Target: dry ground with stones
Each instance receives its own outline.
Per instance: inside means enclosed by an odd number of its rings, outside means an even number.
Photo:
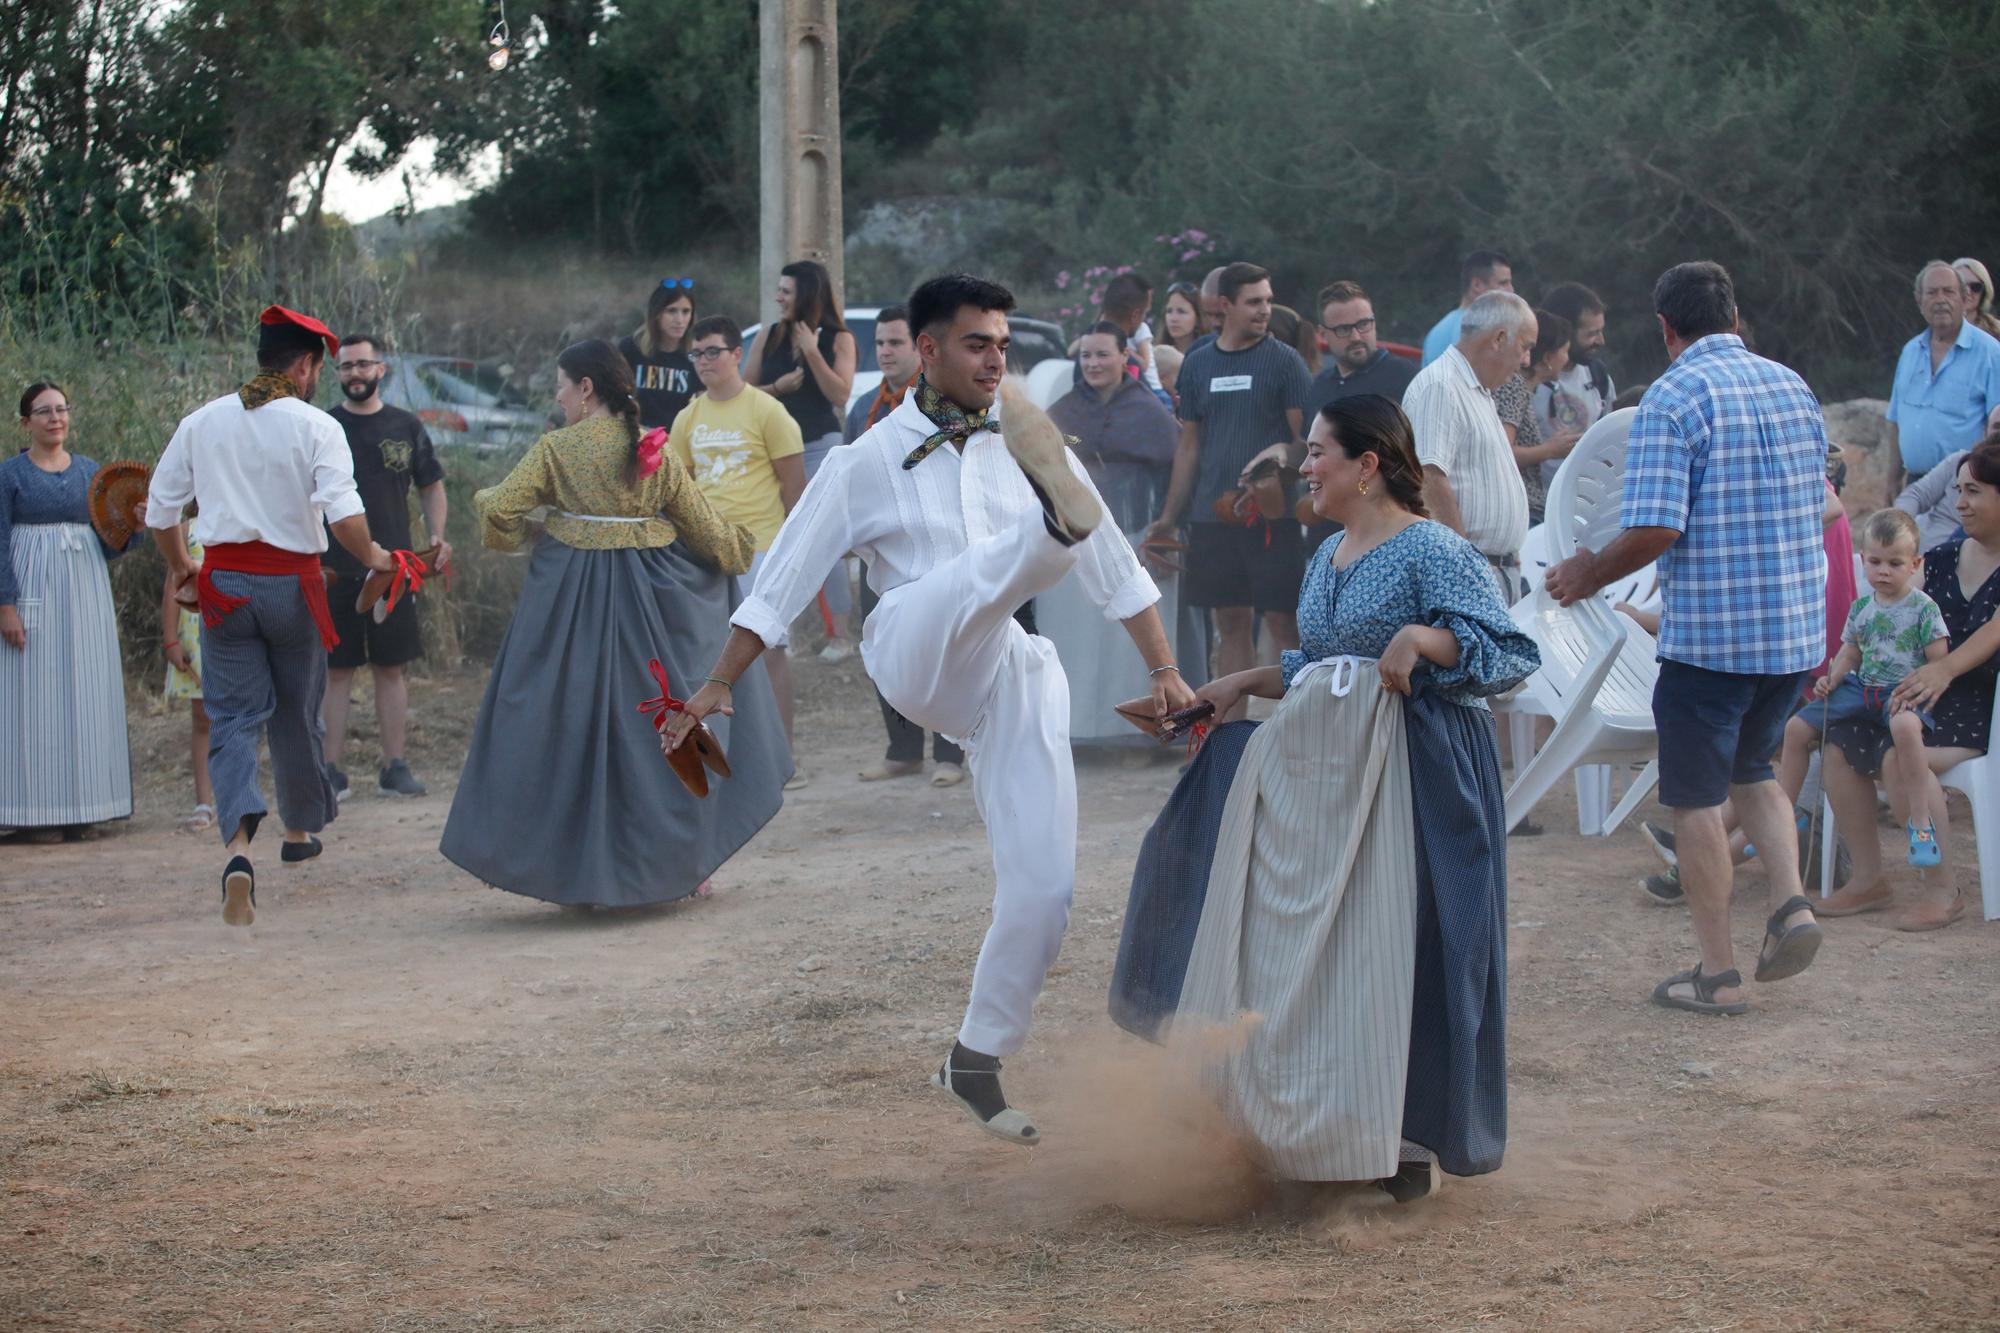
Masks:
[[[0,843],[0,1327],[57,1329],[534,1330],[713,1329],[1994,1328],[2000,1318],[2000,923],[1900,936],[1879,916],[1832,922],[1819,962],[1796,981],[1754,990],[1750,1017],[1711,1021],[1648,1006],[1650,986],[1691,956],[1684,912],[1641,905],[1634,884],[1656,867],[1636,831],[1581,841],[1567,799],[1544,804],[1549,835],[1511,844],[1511,1139],[1505,1169],[1404,1209],[1369,1191],[1298,1191],[1266,1183],[1179,1073],[1103,1017],[1133,855],[1176,770],[1115,755],[1084,763],[1080,884],[1069,937],[1008,1090],[1040,1117],[1046,1142],[1029,1152],[984,1138],[924,1084],[955,1028],[991,892],[987,853],[968,790],[852,782],[880,740],[859,665],[802,665],[801,755],[815,777],[700,903],[581,919],[478,885],[435,850],[481,683],[475,672],[417,681],[413,757],[433,794],[408,803],[357,792],[314,863],[265,871],[254,928],[221,926],[215,841],[172,831],[187,795],[181,715],[134,704],[140,813],[91,841]],[[1751,870],[1738,890],[1738,947],[1754,948],[1763,884]],[[370,772],[365,733],[348,770]]]

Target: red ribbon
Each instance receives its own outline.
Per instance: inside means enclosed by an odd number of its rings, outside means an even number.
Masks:
[[[384,615],[393,611],[405,588],[413,595],[421,589],[424,574],[429,571],[423,560],[408,550],[395,550],[390,553],[395,566],[394,574],[387,594]]]
[[[670,438],[666,428],[656,427],[642,436],[638,442],[637,455],[639,460],[638,475],[643,478],[651,476],[662,465],[664,449]]]
[[[218,627],[227,616],[248,603],[250,599],[223,593],[211,580],[215,572],[232,572],[268,576],[296,575],[304,601],[320,633],[323,647],[329,650],[339,642],[326,597],[326,584],[320,572],[319,554],[291,552],[262,542],[216,543],[205,546],[197,583],[198,604],[205,626]]]
[[[652,720],[656,732],[665,733],[670,713],[685,712],[685,703],[671,695],[667,673],[661,662],[657,658],[649,660],[648,669],[660,687],[660,696],[642,701],[638,706],[638,711],[655,715]]]

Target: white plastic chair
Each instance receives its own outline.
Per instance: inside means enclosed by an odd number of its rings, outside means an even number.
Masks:
[[[1550,739],[1517,775],[1505,801],[1510,831],[1564,775],[1579,767],[1646,764],[1616,807],[1607,814],[1609,772],[1579,776],[1579,821],[1587,835],[1605,836],[1617,829],[1657,783],[1657,743],[1651,711],[1657,648],[1651,634],[1597,596],[1563,609],[1537,581],[1513,613],[1515,621],[1541,648],[1543,665],[1523,691],[1557,721]],[[1592,426],[1561,466],[1549,493],[1546,526],[1550,561],[1565,559],[1581,545],[1600,551],[1619,532],[1625,448],[1634,409],[1610,413]]]
[[[1941,786],[1966,794],[1971,808],[1972,828],[1977,850],[1983,914],[1986,920],[2000,920],[2000,749],[1989,748],[1988,753],[1962,762],[1939,776]],[[1833,865],[1837,833],[1832,803],[1822,796],[1821,866]],[[1996,691],[1991,738],[2000,742],[2000,691]],[[1826,876],[1822,878],[1822,897],[1832,892]]]

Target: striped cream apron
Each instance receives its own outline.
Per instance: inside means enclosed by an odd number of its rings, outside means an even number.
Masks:
[[[80,523],[17,524],[12,531],[13,564],[19,590],[18,609],[28,641],[24,651],[0,644],[0,828],[83,824],[131,816],[133,804],[125,702],[115,614],[104,553],[91,527]]]
[[[1230,791],[1175,1023],[1182,1037],[1253,1014],[1246,1040],[1209,1059],[1226,1108],[1262,1148],[1276,1174],[1301,1181],[1369,1181],[1394,1174],[1399,1160],[1411,1023],[1416,907],[1415,843],[1402,698],[1382,688],[1374,662],[1338,657],[1306,667],[1249,742]]]

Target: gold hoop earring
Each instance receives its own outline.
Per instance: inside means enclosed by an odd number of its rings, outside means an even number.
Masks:
[[[1357,494],[1364,496],[1368,495],[1368,482],[1364,481],[1357,486]]]

